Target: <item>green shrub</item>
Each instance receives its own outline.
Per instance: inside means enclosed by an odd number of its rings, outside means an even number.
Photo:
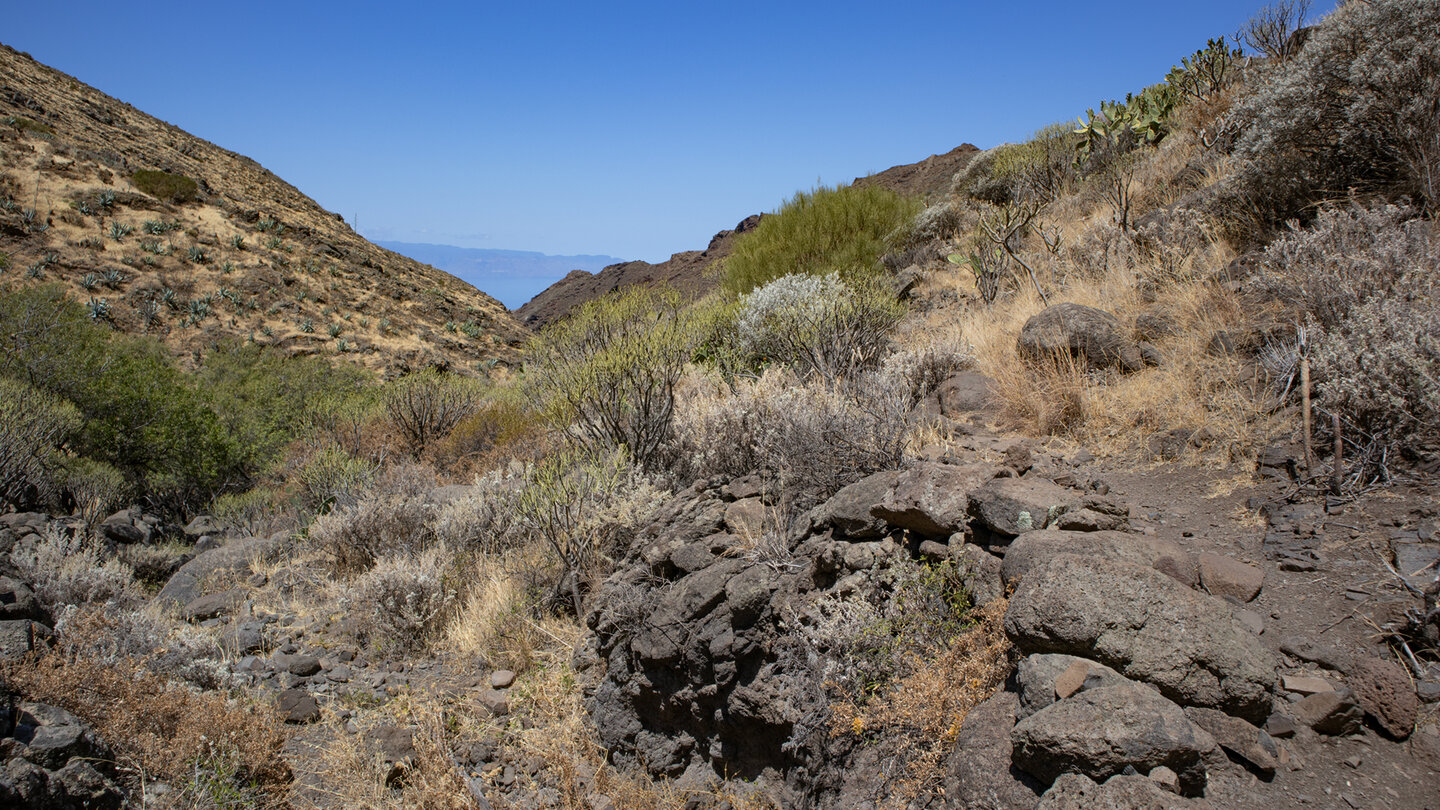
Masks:
[[[16,509],[31,509],[53,502],[58,494],[57,473],[61,464],[60,450],[81,427],[81,414],[72,404],[19,380],[0,377],[0,502]]]
[[[124,475],[116,468],[108,464],[76,456],[66,461],[64,472],[64,484],[76,509],[85,519],[88,524],[94,525],[107,516],[122,502],[130,490]]]
[[[735,293],[744,293],[792,272],[823,276],[833,272],[847,278],[879,272],[879,258],[902,241],[910,223],[923,207],[918,200],[907,198],[879,186],[842,186],[798,193],[776,213],[762,218],[758,228],[737,240],[732,254],[724,260],[724,288]]]
[[[681,309],[681,298],[673,291],[634,285],[609,296],[590,301],[568,317],[547,327],[528,346],[524,383],[536,409],[556,430],[596,452],[623,448],[638,465],[649,466],[670,435],[676,385],[701,336],[701,325]]]
[[[1241,199],[1232,202],[1240,227],[1267,226],[1310,214],[1314,201],[1344,197],[1356,190],[1409,196],[1433,210],[1440,201],[1440,5],[1430,0],[1379,0],[1341,5],[1315,29],[1299,55],[1275,67],[1255,93],[1237,103],[1232,118],[1242,126],[1234,151],[1242,166],[1235,184]]]
[[[431,369],[409,374],[386,385],[381,394],[381,406],[388,419],[416,458],[432,443],[448,434],[458,423],[477,412],[483,401],[484,383],[478,380],[444,373]]]
[[[91,321],[86,308],[67,298],[60,288],[47,285],[0,293],[0,377],[20,379],[41,390],[73,403],[85,420],[70,446],[78,454],[119,468],[141,496],[151,499],[158,507],[179,511],[204,502],[245,475],[243,459],[212,408],[176,366],[163,346],[154,339],[127,337]]]
[[[183,175],[154,170],[138,170],[132,176],[132,182],[140,191],[158,199],[179,203],[185,202],[193,198],[198,192],[198,185],[195,180]]]
[[[297,469],[294,476],[302,492],[305,507],[311,512],[321,512],[333,507],[353,504],[359,499],[359,494],[372,484],[380,467],[376,462],[356,457],[336,446],[327,445],[312,454]]]
[[[975,155],[963,170],[956,174],[952,182],[953,192],[986,202],[1004,204],[1019,199],[1036,199],[1046,203],[1071,189],[1077,177],[1074,160],[1077,137],[1067,125],[1056,123],[1041,129],[1025,142],[1017,144],[1005,144]]]
[[[314,413],[362,394],[369,378],[365,372],[347,365],[333,365],[320,357],[292,357],[270,347],[227,340],[212,346],[195,375],[195,387],[205,392],[210,405],[219,416],[227,433],[234,439],[240,459],[248,471],[262,472],[279,458],[286,445],[309,431]]]

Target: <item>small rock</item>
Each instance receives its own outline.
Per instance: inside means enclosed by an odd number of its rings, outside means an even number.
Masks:
[[[490,680],[492,688],[497,689],[505,689],[510,687],[515,681],[517,674],[510,670],[499,670],[491,674]]]
[[[1386,734],[1394,739],[1403,740],[1409,737],[1415,725],[1419,709],[1419,702],[1406,672],[1390,661],[1377,658],[1365,658],[1358,662],[1347,678],[1360,704]]]
[[[1331,691],[1312,694],[1289,707],[1290,711],[1298,722],[1326,735],[1337,736],[1353,733],[1361,729],[1363,721],[1363,711],[1353,698],[1353,694],[1346,690],[1342,692]]]
[[[1331,692],[1335,691],[1335,686],[1325,679],[1317,677],[1296,675],[1285,675],[1282,679],[1282,686],[1285,690],[1306,696],[1324,692]]]
[[[1273,737],[1280,738],[1292,737],[1298,729],[1295,720],[1287,715],[1278,712],[1271,715],[1267,720],[1265,726],[1265,731]]]
[[[287,689],[278,696],[276,704],[284,722],[292,724],[305,724],[312,723],[318,720],[320,716],[320,710],[316,699],[303,689]]]
[[[1201,582],[1206,591],[1218,597],[1231,597],[1243,602],[1252,601],[1259,593],[1263,584],[1264,573],[1259,569],[1225,556],[1211,553],[1201,553],[1197,557]]]
[[[488,689],[480,691],[476,699],[495,717],[508,715],[509,711],[508,700],[504,693],[494,689]]]

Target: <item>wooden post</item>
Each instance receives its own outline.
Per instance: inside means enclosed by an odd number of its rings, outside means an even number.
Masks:
[[[1310,368],[1307,354],[1302,354],[1300,359],[1301,371],[1303,437],[1305,471],[1307,478],[1313,475],[1312,422],[1311,389]]]
[[[1337,413],[1332,415],[1332,426],[1334,437],[1333,471],[1332,476],[1332,492],[1338,496],[1341,492],[1343,477],[1343,441],[1341,431],[1341,422],[1340,417]]]

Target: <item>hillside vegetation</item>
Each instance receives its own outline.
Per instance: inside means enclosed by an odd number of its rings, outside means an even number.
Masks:
[[[1433,472],[1440,467],[1440,196],[1440,6],[1426,0],[1351,1],[1306,30],[1302,3],[1265,9],[1236,42],[1216,37],[1154,83],[1018,142],[971,154],[940,195],[905,196],[903,177],[802,192],[735,238],[707,293],[634,283],[574,306],[517,346],[514,373],[482,379],[426,367],[382,381],[260,340],[219,343],[180,368],[153,340],[123,335],[52,280],[58,260],[0,297],[0,499],[19,513],[0,519],[14,593],[29,593],[25,649],[0,668],[6,690],[72,712],[113,746],[92,784],[119,806],[372,807],[1304,807],[1386,789],[1393,807],[1427,807],[1440,750],[1440,582]],[[192,239],[239,237],[254,265],[260,237],[315,246],[318,218],[246,232],[240,205]],[[439,356],[506,360],[497,315],[423,347]],[[146,175],[159,223],[199,211],[177,198],[218,192]],[[4,141],[49,151],[63,128],[37,114]],[[9,213],[26,250],[52,238]],[[382,368],[395,347],[377,335],[367,345]],[[167,731],[138,735],[136,714],[156,716]],[[48,760],[33,784],[70,784]],[[438,312],[455,319],[468,300],[455,291]],[[206,179],[178,157],[167,172]],[[263,247],[265,272],[287,251]]]
[[[7,47],[0,47],[0,284],[11,287],[58,283],[97,319],[122,332],[155,336],[177,355],[199,355],[220,339],[241,339],[277,347],[290,354],[320,354],[388,373],[438,366],[474,373],[497,362],[512,362],[525,332],[497,301],[449,275],[368,243],[338,217],[249,159],[220,148],[139,111]]]

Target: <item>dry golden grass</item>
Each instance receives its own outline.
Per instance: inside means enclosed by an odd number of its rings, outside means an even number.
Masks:
[[[301,809],[342,807],[360,810],[390,810],[394,808],[422,808],[426,810],[470,810],[478,806],[450,753],[454,728],[458,725],[454,715],[434,700],[421,699],[395,702],[400,705],[370,717],[358,734],[322,731],[323,739],[308,742],[314,770],[303,786],[298,783],[287,798],[292,807]],[[393,722],[398,714],[413,732],[414,758],[400,765],[400,773],[392,779],[392,768],[367,741],[364,730],[379,724]]]
[[[523,572],[543,565],[543,549],[534,548],[516,552],[511,559],[481,555],[473,561],[467,590],[462,606],[447,628],[442,646],[462,656],[481,656],[498,668],[506,668],[522,673],[532,667],[545,650],[568,643],[573,646],[573,634],[580,631],[574,620],[551,616],[537,617],[532,614],[532,601],[527,591],[530,583]]]
[[[279,754],[286,734],[269,706],[232,701],[215,692],[197,693],[131,667],[125,661],[111,666],[52,653],[39,659],[6,664],[0,670],[8,687],[27,699],[59,706],[85,720],[115,750],[118,769],[138,779],[159,779],[198,799],[242,791],[255,807],[279,806],[291,777]]]
[[[968,712],[996,692],[1010,672],[1010,644],[1003,631],[1003,617],[1009,601],[1000,598],[975,611],[976,624],[951,642],[938,656],[915,660],[904,675],[862,705],[846,702],[832,706],[831,737],[853,736],[869,744],[881,746],[887,759],[903,764],[898,780],[881,800],[881,806],[906,807],[914,797],[940,794],[945,774],[945,763]]]

